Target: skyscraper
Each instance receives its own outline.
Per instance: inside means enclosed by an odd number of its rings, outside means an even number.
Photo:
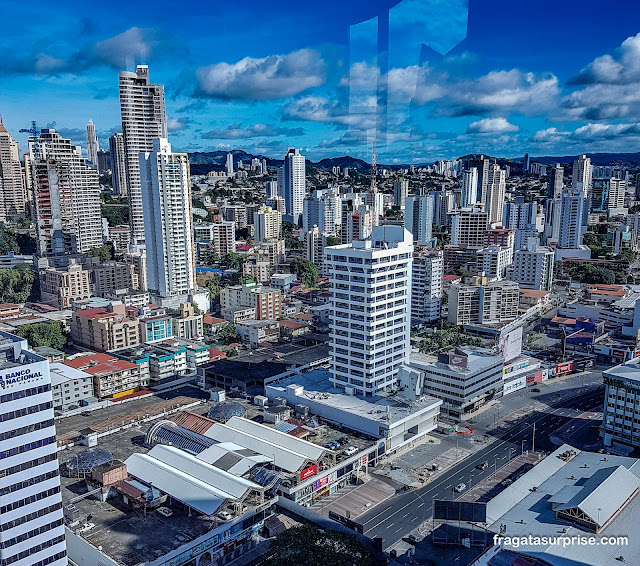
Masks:
[[[401,226],[373,226],[371,240],[356,240],[349,244],[324,248],[324,255],[330,281],[331,296],[330,305],[332,312],[330,330],[331,360],[331,380],[334,386],[365,396],[377,395],[391,390],[397,381],[397,374],[401,365],[408,364],[410,351],[411,301],[410,285],[412,278],[412,264],[413,246],[411,234]],[[377,292],[379,277],[393,278],[394,290],[392,294]],[[387,339],[378,341],[378,332],[383,329]]]
[[[33,189],[33,209],[35,217],[38,255],[45,256],[87,252],[91,247],[102,245],[102,223],[100,207],[100,190],[97,170],[87,164],[81,153],[81,148],[72,145],[69,139],[62,138],[54,129],[42,129],[38,139],[30,138],[29,143]]]
[[[413,257],[411,288],[411,314],[412,324],[428,322],[439,320],[442,307],[444,264],[442,251],[430,251],[417,252]]]
[[[303,227],[305,231],[309,231],[316,225],[322,234],[323,233],[328,236],[335,236],[339,234],[342,219],[341,216],[341,199],[332,188],[313,191],[311,195],[305,197],[303,203]]]
[[[431,241],[433,228],[434,216],[434,198],[432,194],[427,196],[413,196],[405,198],[405,228],[412,234],[414,242],[422,246],[429,245]]]
[[[524,153],[523,164],[523,175],[529,174],[530,170],[530,158],[528,153]]]
[[[553,279],[554,253],[550,248],[539,245],[539,240],[535,238],[530,238],[526,245],[526,249],[517,250],[514,255],[513,265],[507,271],[507,279],[517,282],[521,288],[547,291],[551,290]]]
[[[585,196],[589,196],[592,183],[592,166],[590,158],[586,157],[586,155],[582,155],[573,163],[572,184],[572,188],[582,190]]]
[[[409,189],[409,182],[407,179],[401,178],[394,182],[394,206],[398,207],[402,210],[406,209],[405,208],[405,199],[407,198]]]
[[[0,220],[5,221],[9,218],[24,215],[26,206],[27,196],[24,180],[22,174],[19,149],[18,143],[14,141],[12,137],[3,125],[1,115],[0,118]]]
[[[503,209],[502,224],[505,228],[513,230],[525,229],[531,225],[536,225],[537,201],[526,203],[524,201],[524,197],[518,196],[514,202],[509,202],[504,204]]]
[[[548,198],[556,198],[560,196],[562,192],[564,184],[564,169],[559,163],[550,168],[548,183]]]
[[[97,166],[98,164],[98,139],[95,130],[95,126],[91,119],[90,119],[86,127],[87,131],[87,157],[88,161]]]
[[[491,164],[488,169],[487,182],[487,186],[483,201],[486,210],[488,214],[488,219],[489,223],[498,223],[502,221],[503,208],[506,189],[506,171],[502,169],[496,164]]]
[[[278,195],[277,185],[277,181],[270,180],[265,182],[265,187],[266,199],[273,198],[277,197]]]
[[[0,536],[0,563],[4,565],[27,566],[40,565],[67,566],[67,557],[61,495],[49,363],[46,359],[27,350],[27,340],[0,331],[1,386],[0,412],[3,425],[0,440]]]
[[[271,208],[272,207],[265,206],[256,212],[256,217],[254,222],[255,238],[256,241],[262,241],[268,239],[280,238],[282,223],[282,214],[278,211]]]
[[[153,140],[157,138],[167,138],[167,126],[163,85],[150,84],[148,66],[139,64],[135,73],[123,71],[119,76],[119,83],[122,127],[127,167],[127,193],[129,201],[132,242],[142,244],[145,238],[145,225],[142,204],[139,154],[153,151]]]
[[[373,212],[370,206],[364,203],[364,199],[358,194],[350,194],[344,196],[341,202],[342,208],[341,217],[341,244],[349,244],[355,240],[362,240],[370,237],[373,223]]]
[[[478,170],[474,167],[463,172],[461,199],[461,207],[465,207],[473,205],[477,203],[478,175]]]
[[[485,235],[488,225],[488,219],[487,212],[480,206],[475,207],[468,207],[461,209],[452,215],[451,245],[454,245],[475,248],[481,248],[484,244]]]
[[[306,190],[306,173],[305,158],[296,148],[290,148],[284,159],[283,167],[278,171],[278,186],[279,196],[284,197],[286,209],[286,214],[289,215],[294,223],[299,224],[303,210],[303,201]]]
[[[569,190],[563,190],[561,198],[560,211],[560,221],[558,239],[558,248],[577,249],[582,243],[582,238],[587,226],[588,204],[588,198],[585,197],[581,187]]]
[[[226,171],[229,176],[233,174],[234,172],[233,154],[230,152],[226,154]]]
[[[153,143],[153,151],[141,153],[139,166],[141,185],[141,192],[145,222],[145,238],[148,280],[149,289],[156,292],[162,297],[170,297],[187,293],[195,289],[195,273],[193,231],[189,169],[187,154],[172,153],[170,143],[165,139],[155,139]]]
[[[477,195],[476,197],[478,202],[485,202],[485,195],[487,187],[488,179],[489,159],[483,155],[475,156],[473,155],[463,159],[463,170],[469,170],[476,167],[478,174]]]
[[[115,195],[127,196],[127,165],[125,147],[123,134],[116,133],[109,137],[109,142],[112,165],[112,190]]]

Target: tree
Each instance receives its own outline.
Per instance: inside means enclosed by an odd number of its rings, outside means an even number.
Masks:
[[[318,267],[312,262],[300,256],[297,256],[291,261],[290,266],[291,271],[308,287],[313,287],[316,283],[319,273]]]
[[[568,271],[572,279],[585,283],[592,284],[614,284],[616,280],[615,273],[607,268],[595,266],[590,264],[582,264],[571,268]]]
[[[354,534],[328,529],[324,531],[309,524],[289,529],[277,535],[270,546],[270,555],[266,562],[266,566],[372,566],[374,562],[374,556]]]
[[[106,243],[100,246],[96,246],[89,249],[87,253],[89,255],[97,258],[103,263],[112,259],[113,255],[111,246]]]
[[[218,253],[214,247],[209,247],[201,251],[199,264],[204,265],[213,266],[220,265],[220,257]]]
[[[109,226],[129,225],[129,209],[127,205],[110,204],[106,204],[101,206],[101,213],[104,218],[106,218]]]
[[[293,231],[299,228],[296,224],[288,221],[282,221],[282,233],[285,243],[286,248],[292,250],[296,250],[302,247],[302,242],[298,238],[293,235]]]
[[[237,337],[237,331],[236,326],[233,322],[229,322],[221,326],[219,333],[219,337],[228,344],[235,340]]]
[[[20,253],[20,248],[18,242],[13,231],[6,228],[4,224],[0,222],[0,255],[5,255],[11,252],[15,252]]]
[[[219,302],[220,292],[220,286],[221,276],[218,274],[214,274],[213,276],[207,279],[205,285],[209,292],[210,299],[213,301]]]
[[[462,345],[482,346],[482,341],[480,338],[466,334],[460,331],[459,326],[452,326],[451,328],[437,331],[431,335],[424,338],[419,345],[419,352],[426,354],[432,354],[440,352],[445,352]]]
[[[57,349],[63,348],[67,341],[63,328],[62,323],[58,321],[48,323],[41,323],[29,324],[18,327],[15,333],[19,336],[26,339],[31,347],[45,346]]]
[[[246,260],[246,256],[242,254],[232,252],[227,254],[223,257],[222,264],[230,269],[236,269],[240,271],[242,270],[243,265]]]
[[[326,240],[326,246],[334,246],[339,245],[341,244],[341,240],[339,237],[335,236],[328,236]]]
[[[38,290],[37,277],[33,270],[28,266],[23,264],[14,268],[0,269],[0,301],[10,303],[23,303],[30,299],[36,299]]]

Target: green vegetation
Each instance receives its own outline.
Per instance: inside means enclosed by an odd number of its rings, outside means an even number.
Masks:
[[[445,352],[459,346],[467,345],[478,346],[482,346],[482,341],[480,338],[466,334],[460,330],[458,326],[452,326],[451,328],[437,331],[433,334],[422,339],[419,344],[419,352],[426,354],[434,354],[440,352]]]
[[[293,236],[293,231],[299,228],[296,224],[288,221],[282,221],[282,231],[283,237],[285,241],[286,248],[292,250],[296,250],[301,248],[303,244],[297,237]]]
[[[221,276],[219,274],[215,274],[206,280],[205,286],[209,290],[210,300],[215,302],[219,302],[220,292],[221,288],[220,287]]]
[[[128,225],[129,223],[129,209],[128,205],[120,204],[101,204],[101,213],[102,217],[106,218],[109,226]]]
[[[63,348],[67,341],[61,322],[57,321],[49,323],[37,323],[20,326],[16,331],[17,335],[26,339],[31,347],[46,346],[58,349]]]
[[[20,248],[14,232],[6,227],[3,223],[0,222],[0,255],[5,255],[11,252],[20,253]]]
[[[200,265],[213,266],[220,265],[220,257],[217,251],[213,247],[209,247],[201,252],[199,260]]]
[[[25,265],[19,265],[14,268],[0,269],[0,302],[15,303],[23,303],[30,299],[37,299],[39,294],[39,286],[37,276],[29,266]]]
[[[567,271],[572,279],[583,283],[594,284],[614,284],[616,281],[616,276],[614,272],[606,268],[596,266],[589,264],[582,264],[571,268]]]
[[[372,566],[374,562],[374,556],[354,534],[331,530],[322,530],[310,525],[305,525],[289,529],[277,535],[270,547],[270,555],[264,566],[355,566]]]
[[[105,262],[111,260],[113,256],[113,250],[111,244],[105,243],[100,246],[96,246],[89,249],[87,253],[89,255],[98,258],[101,262]]]
[[[329,246],[334,246],[339,245],[341,244],[341,240],[339,237],[335,236],[328,236],[326,240],[326,245]]]
[[[203,202],[195,198],[192,198],[192,207],[194,208],[198,208],[203,210],[207,213],[206,216],[202,217],[198,215],[198,219],[202,220],[203,221],[209,222],[213,220],[213,214],[209,211],[206,208]]]
[[[222,325],[219,332],[219,336],[224,342],[228,344],[234,341],[237,337],[237,331],[236,326],[233,322],[229,322],[223,325]]]
[[[319,273],[318,267],[312,262],[300,256],[296,256],[290,263],[290,270],[308,287],[313,287],[316,283]]]
[[[242,254],[232,252],[225,255],[221,261],[221,265],[229,269],[236,269],[242,271],[243,264],[246,260],[246,256]]]

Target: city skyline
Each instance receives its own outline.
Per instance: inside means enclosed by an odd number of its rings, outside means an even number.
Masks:
[[[536,11],[508,10],[505,1],[479,2],[454,0],[456,17],[443,10],[443,4],[412,0],[397,2],[352,3],[337,10],[334,18],[321,18],[318,6],[309,6],[295,15],[278,13],[270,3],[248,3],[246,10],[257,18],[235,16],[230,7],[202,8],[199,17],[215,17],[222,27],[221,35],[201,29],[192,12],[173,17],[136,10],[136,4],[128,5],[133,17],[124,25],[106,16],[98,21],[85,8],[56,15],[43,5],[37,16],[22,17],[23,7],[8,7],[8,19],[16,23],[0,40],[2,84],[0,102],[5,125],[25,151],[26,136],[17,132],[35,118],[41,127],[53,127],[86,150],[86,123],[92,117],[98,138],[105,140],[120,129],[117,72],[135,70],[135,64],[149,64],[154,81],[166,87],[169,137],[177,152],[240,149],[277,158],[293,145],[312,160],[347,154],[368,160],[372,139],[376,136],[381,163],[424,163],[474,152],[511,157],[522,155],[567,155],[606,150],[631,152],[640,135],[640,98],[637,92],[640,40],[632,12],[640,9],[618,1],[608,6],[611,28],[601,34],[593,3],[553,5],[554,17],[549,19],[551,3],[542,3]],[[381,53],[374,17],[389,13],[388,50]],[[14,53],[9,46],[25,33],[34,38],[32,49]],[[565,34],[561,29],[568,16],[581,34]],[[399,26],[408,31],[401,39],[396,32]]]

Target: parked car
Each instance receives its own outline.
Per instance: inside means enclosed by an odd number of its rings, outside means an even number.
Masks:
[[[228,512],[224,511],[222,511],[217,514],[218,518],[224,521],[228,521],[232,519],[233,516]]]
[[[466,484],[462,483],[461,483],[456,486],[455,486],[454,490],[459,493],[464,491],[465,489],[466,491]]]
[[[504,480],[501,483],[502,486],[507,487],[514,481],[508,478]]]
[[[536,387],[537,388],[532,388],[532,390],[530,391],[535,392],[541,392],[541,390],[540,389]]]
[[[413,534],[410,534],[408,538],[408,540],[410,543],[415,545],[416,544],[420,541],[419,540],[417,536]]]
[[[352,446],[350,447],[349,447],[343,451],[343,454],[347,456],[350,456],[356,453],[358,449]]]

